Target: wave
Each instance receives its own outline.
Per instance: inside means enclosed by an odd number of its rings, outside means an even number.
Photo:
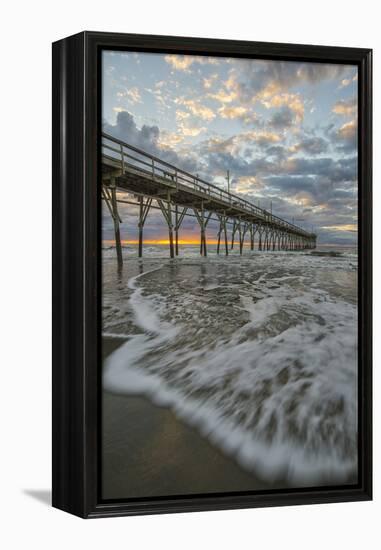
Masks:
[[[131,294],[129,300],[135,325],[140,328],[106,360],[104,367],[104,387],[113,392],[145,395],[156,404],[169,407],[180,417],[228,454],[234,457],[240,465],[273,482],[281,478],[300,485],[346,481],[357,469],[357,372],[356,305],[332,292],[332,281],[316,284],[316,269],[325,258],[290,260],[288,267],[271,268],[267,259],[254,261],[222,263],[188,261],[175,267],[162,264],[128,281]]]

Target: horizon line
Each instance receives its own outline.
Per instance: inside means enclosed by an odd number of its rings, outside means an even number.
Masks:
[[[151,245],[168,246],[170,243],[169,239],[159,239],[157,240],[149,239],[143,241],[143,245]],[[334,246],[351,247],[358,246],[357,242],[345,244],[341,243],[336,243],[325,242],[316,244],[319,246]],[[179,238],[178,245],[201,245],[200,240],[180,240]],[[125,245],[139,245],[139,240],[132,239],[130,240],[126,240],[122,239],[121,242],[122,246]],[[115,239],[102,239],[102,244],[106,244],[115,245]],[[214,245],[218,245],[218,240],[207,240],[206,244]],[[244,242],[243,245],[245,247],[251,247],[250,242]],[[255,243],[256,245],[258,241],[256,239]],[[222,247],[222,239],[220,244]]]

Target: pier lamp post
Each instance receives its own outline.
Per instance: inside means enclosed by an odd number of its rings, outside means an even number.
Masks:
[[[228,193],[230,193],[230,170],[227,170],[227,174],[226,179],[227,181]]]

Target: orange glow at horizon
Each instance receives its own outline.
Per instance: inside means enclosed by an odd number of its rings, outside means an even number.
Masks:
[[[143,239],[143,245],[169,245],[170,243],[169,239]],[[178,245],[200,245],[200,239],[178,239]],[[138,245],[139,241],[135,239],[129,240],[121,240],[122,245]],[[218,243],[217,239],[207,239],[206,244],[216,244]],[[102,242],[110,244],[115,244],[115,240],[105,239]],[[175,239],[173,239],[173,243],[175,244]],[[222,238],[221,241],[222,244]]]

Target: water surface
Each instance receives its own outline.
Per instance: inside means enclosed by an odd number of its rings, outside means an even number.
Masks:
[[[185,422],[197,428],[202,435],[245,468],[265,480],[286,479],[293,486],[354,482],[357,466],[357,256],[355,251],[315,254],[308,252],[245,252],[242,257],[235,253],[227,257],[210,254],[207,258],[200,257],[198,247],[183,247],[180,257],[170,261],[167,248],[151,246],[144,249],[145,257],[138,260],[135,249],[124,248],[124,270],[118,271],[113,248],[103,250],[103,334],[123,338],[123,343],[104,363],[104,388],[110,391],[130,395],[145,395],[154,403],[169,407]]]

